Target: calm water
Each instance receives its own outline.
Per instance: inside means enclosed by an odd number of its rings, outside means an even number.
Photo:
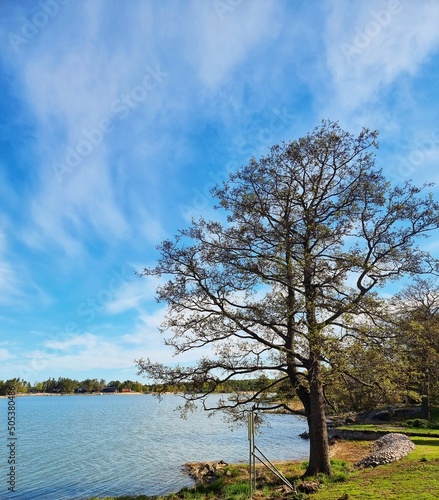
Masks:
[[[17,464],[16,494],[7,491],[8,451],[6,445],[7,399],[0,400],[0,499],[43,500],[77,500],[95,496],[138,494],[156,495],[178,490],[193,483],[182,471],[182,464],[192,461],[224,460],[228,462],[246,462],[248,458],[248,444],[247,431],[244,427],[231,431],[218,415],[209,418],[205,412],[196,412],[183,421],[174,409],[182,400],[179,396],[167,395],[160,401],[149,395],[119,395],[79,396],[33,396],[16,398],[17,430],[16,460]],[[271,459],[299,459],[308,455],[308,443],[297,436],[307,428],[304,420],[288,415],[268,415],[268,422],[256,439],[258,447]]]

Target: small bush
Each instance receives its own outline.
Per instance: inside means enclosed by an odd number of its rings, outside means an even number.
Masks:
[[[417,418],[415,419],[411,419],[406,421],[405,424],[407,427],[418,428],[428,428],[429,426],[429,421],[424,419]]]
[[[417,419],[412,419],[405,421],[404,425],[408,427],[416,428],[429,429],[427,428],[434,429],[439,429],[439,421],[435,420],[436,421],[429,421],[425,419],[415,418]]]
[[[434,429],[439,429],[439,420],[436,420],[429,423],[429,428]]]

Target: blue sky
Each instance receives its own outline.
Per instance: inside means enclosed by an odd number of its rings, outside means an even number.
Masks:
[[[439,137],[439,3],[434,0],[335,1],[315,0],[156,0],[3,0],[0,4],[0,105],[0,379],[20,376],[32,382],[62,376],[76,378],[137,379],[134,359],[144,356],[163,362],[175,362],[156,330],[165,310],[154,300],[155,280],[138,278],[133,272],[156,262],[156,244],[187,225],[192,216],[213,214],[209,188],[251,157],[264,154],[271,145],[303,136],[324,118],[340,121],[341,126],[355,134],[364,126],[381,131],[377,162],[393,183],[411,178],[417,183],[438,181]],[[436,252],[437,236],[426,241],[426,247]],[[191,362],[198,353],[187,353],[180,361]]]

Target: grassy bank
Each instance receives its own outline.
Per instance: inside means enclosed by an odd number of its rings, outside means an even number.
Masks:
[[[424,437],[411,437],[417,448],[401,461],[371,469],[352,471],[345,482],[336,484],[330,484],[320,489],[318,493],[312,496],[314,500],[335,500],[343,497],[351,499],[368,499],[427,500],[439,498],[439,439]]]
[[[364,431],[381,432],[390,433],[394,432],[406,434],[406,435],[415,437],[418,436],[426,437],[439,438],[439,429],[424,428],[418,427],[411,427],[399,425],[391,424],[350,424],[345,426],[338,426],[337,429],[345,430],[350,431]]]
[[[384,498],[392,500],[431,500],[439,498],[439,439],[427,437],[411,437],[417,448],[401,461],[372,469],[356,470],[352,466],[369,452],[369,442],[338,442],[332,448],[334,476],[330,479],[323,477],[318,478],[320,486],[317,492],[311,495],[300,493],[296,496],[283,488],[270,472],[261,467],[258,468],[258,485],[254,499],[277,499],[302,500],[306,498],[314,500],[380,499]],[[223,469],[214,482],[207,485],[199,485],[191,489],[186,489],[166,497],[154,497],[156,500],[242,500],[247,499],[249,494],[248,477],[248,468],[243,465],[232,465]],[[290,481],[299,484],[306,464],[295,462],[283,462],[277,465]],[[106,500],[149,500],[153,497],[141,496],[106,497]],[[92,500],[104,500],[93,498]]]

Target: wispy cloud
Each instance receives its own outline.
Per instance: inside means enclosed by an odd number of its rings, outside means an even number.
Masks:
[[[197,1],[192,3],[193,19],[197,19],[194,36],[190,50],[192,57],[192,62],[203,85],[208,89],[217,90],[220,85],[232,80],[234,72],[239,64],[243,62],[252,50],[256,50],[259,45],[270,41],[276,37],[276,31],[281,28],[276,14],[278,6],[273,2],[258,1],[250,2],[241,2],[233,8],[222,12],[216,7],[215,2],[201,2]]]
[[[371,2],[357,4],[353,10],[352,5],[346,1],[331,3],[326,28],[327,64],[333,79],[336,100],[336,104],[353,111],[363,104],[381,101],[384,91],[390,90],[389,86],[398,78],[405,75],[414,75],[439,46],[439,35],[436,27],[439,20],[439,11],[432,1],[417,3],[401,0],[391,0],[384,2],[375,0]]]
[[[116,314],[128,311],[141,311],[146,303],[153,303],[155,300],[155,292],[160,280],[150,277],[145,277],[143,278],[137,277],[130,282],[116,290],[113,296],[113,300],[109,301],[105,306],[106,311],[110,314]],[[140,270],[140,265],[138,269]]]
[[[71,24],[54,24],[45,32],[45,36],[34,40],[32,46],[33,58],[28,58],[26,53],[20,53],[15,63],[11,62],[21,79],[22,97],[32,115],[38,134],[36,149],[39,153],[33,163],[39,173],[29,205],[30,223],[23,233],[23,241],[33,248],[43,249],[49,244],[61,250],[69,257],[81,258],[87,250],[87,243],[97,235],[108,245],[115,239],[120,239],[128,230],[127,214],[130,210],[130,199],[121,199],[126,193],[126,182],[139,177],[136,172],[130,177],[120,171],[116,142],[128,137],[125,127],[142,108],[142,114],[156,115],[160,108],[160,99],[155,99],[153,94],[166,78],[167,74],[161,70],[153,50],[142,51],[141,46],[131,44],[137,33],[146,43],[143,21],[151,16],[146,5],[136,15],[130,7],[122,9],[121,15],[133,14],[136,21],[132,27],[132,37],[123,37],[124,43],[113,46],[109,39],[100,35],[108,26],[104,25],[109,22],[103,2],[84,2],[75,6],[65,6],[70,10]],[[46,45],[58,37],[62,36],[76,41],[71,44],[53,44],[49,53]],[[77,38],[75,32],[81,25],[81,37]],[[160,223],[156,222],[154,230],[159,231]],[[124,161],[130,162],[134,159],[128,155]],[[124,171],[130,168],[124,164]]]
[[[13,356],[7,349],[1,348],[0,349],[0,361],[4,361],[13,358]]]
[[[20,259],[20,255],[15,255],[7,240],[6,232],[0,228],[0,304],[8,306],[13,306],[14,310],[18,307],[23,310],[28,310],[33,307],[48,307],[52,302],[50,295],[40,286],[36,283],[28,266]]]

